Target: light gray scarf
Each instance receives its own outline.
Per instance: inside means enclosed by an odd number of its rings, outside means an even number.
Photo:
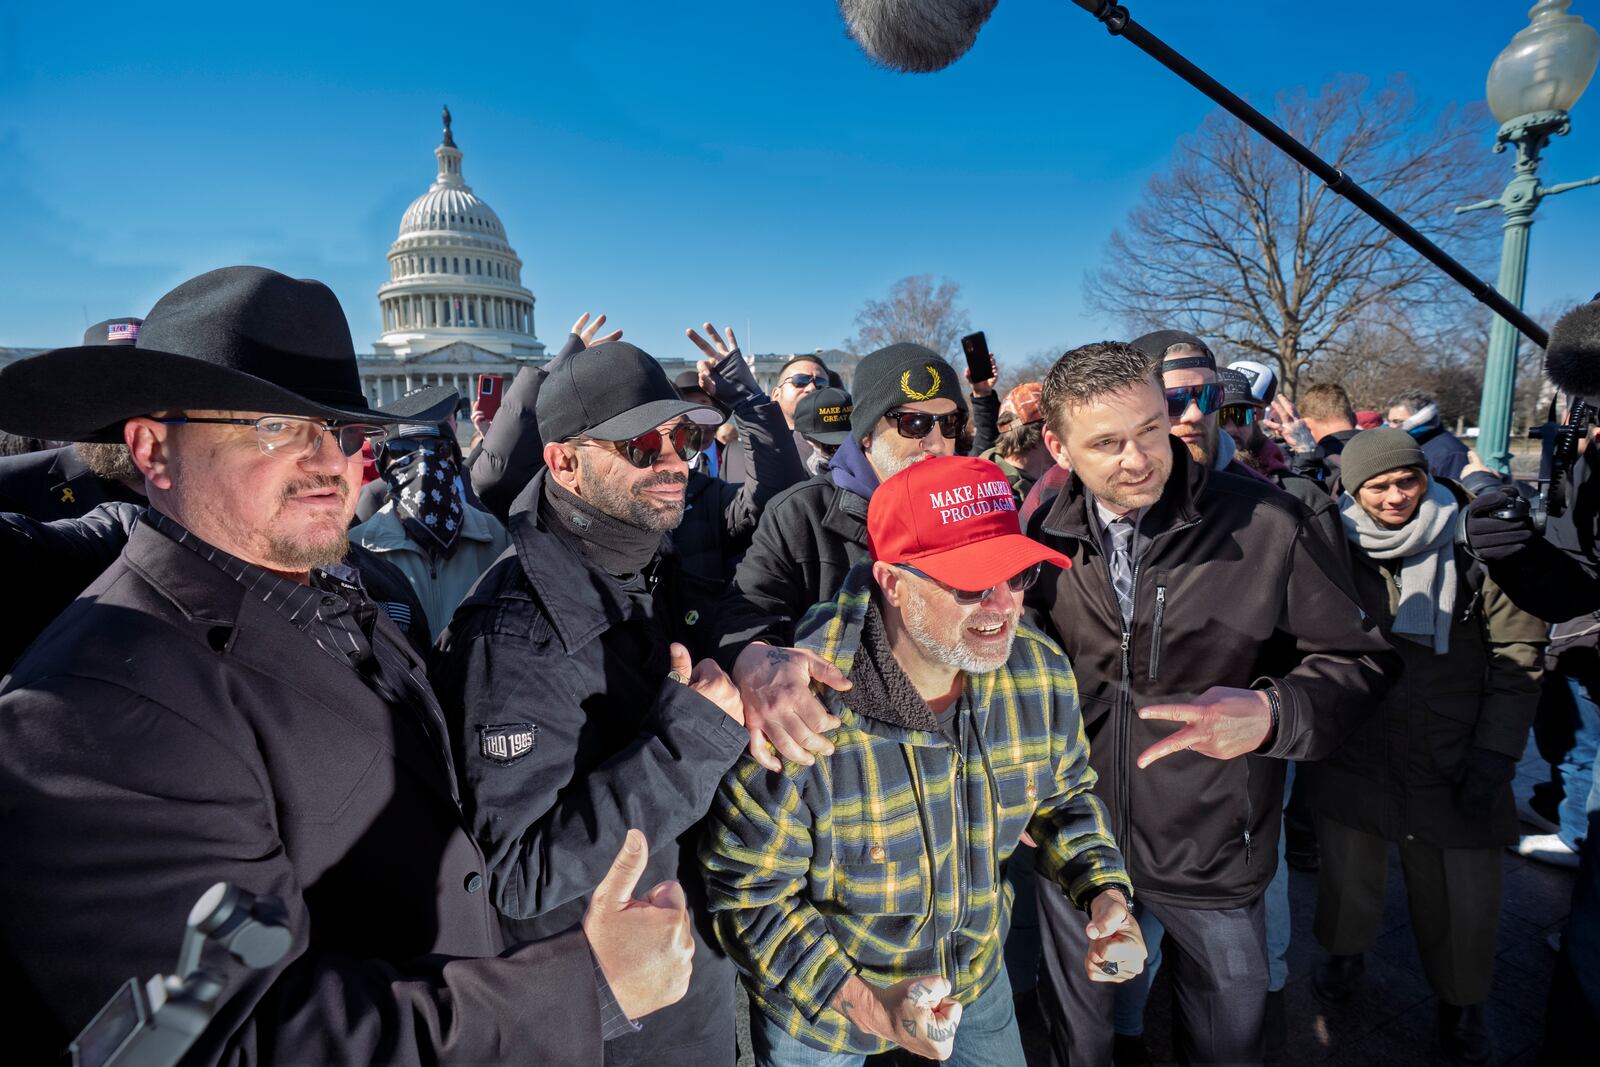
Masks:
[[[1340,496],[1340,512],[1348,539],[1375,560],[1401,559],[1399,602],[1391,632],[1433,647],[1437,655],[1447,654],[1456,589],[1454,538],[1459,507],[1451,490],[1430,478],[1428,489],[1411,521],[1394,530],[1378,524],[1347,491]]]

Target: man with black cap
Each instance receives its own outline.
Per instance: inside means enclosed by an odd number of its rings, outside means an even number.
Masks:
[[[291,942],[281,961],[253,969],[213,945],[200,960],[222,987],[213,1017],[184,1062],[486,1062],[514,1049],[534,1060],[598,1063],[602,1034],[677,999],[692,965],[686,913],[668,895],[627,903],[645,858],[641,847],[623,851],[582,931],[507,950],[484,886],[488,869],[460,810],[443,719],[418,656],[368,597],[354,571],[341,566],[363,444],[412,412],[369,410],[362,396],[347,321],[328,287],[256,267],[229,267],[187,281],[156,303],[134,347],[60,349],[0,369],[0,427],[69,440],[124,441],[151,500],[121,555],[31,647],[0,687],[0,838],[8,869],[0,891],[1,986],[29,990],[27,1019],[9,1028],[8,1049],[22,1062],[50,1062],[127,977],[165,972],[195,899],[218,881],[273,901]]]
[[[810,652],[791,648],[796,624],[810,607],[835,595],[851,566],[867,558],[866,514],[876,485],[923,458],[956,455],[968,418],[959,374],[932,350],[913,343],[896,343],[865,356],[856,369],[849,436],[831,459],[827,473],[797,485],[773,500],[739,569],[717,624],[719,661],[730,665],[745,706],[752,756],[771,771],[780,770],[780,756],[808,765],[832,750],[824,734],[838,724],[811,692],[813,680],[841,689],[849,684],[833,666]]]
[[[403,571],[420,601],[430,639],[436,639],[444,631],[457,604],[510,543],[503,526],[493,517],[468,503],[461,474],[462,458],[457,440],[445,419],[456,407],[459,396],[452,388],[434,407],[415,416],[417,420],[400,426],[372,449],[380,478],[389,488],[388,500],[375,515],[351,529],[351,539]]]
[[[803,397],[796,409],[795,429],[808,445],[809,453],[803,460],[807,473],[813,477],[823,474],[838,448],[849,438],[850,420],[853,407],[850,395],[843,389],[831,386]]]
[[[118,441],[70,444],[23,455],[0,457],[0,512],[15,512],[44,521],[75,518],[108,501],[144,502],[141,477],[130,461],[126,447]],[[143,319],[117,318],[95,324],[84,332],[82,346],[118,349],[135,345]],[[65,369],[64,373],[77,380],[73,371]]]
[[[436,679],[454,733],[469,817],[488,859],[489,896],[516,937],[543,936],[572,926],[591,904],[591,889],[632,827],[649,843],[649,880],[680,878],[694,924],[695,971],[685,1000],[651,1018],[643,1031],[607,1043],[608,1064],[708,1064],[734,1061],[733,972],[706,929],[691,832],[747,740],[737,691],[713,661],[691,662],[707,650],[721,584],[685,572],[667,536],[683,519],[688,465],[720,418],[715,410],[680,399],[657,361],[628,342],[610,341],[567,355],[539,387],[537,415],[545,465],[511,507],[511,551],[490,569],[458,610],[444,638]]]

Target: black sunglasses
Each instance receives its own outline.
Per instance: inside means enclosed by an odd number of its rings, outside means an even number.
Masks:
[[[811,375],[796,373],[783,379],[783,382],[792,385],[797,388],[803,388],[809,385],[815,385],[819,388],[828,387],[830,379],[825,375]]]
[[[978,591],[963,590],[957,589],[908,564],[901,563],[897,566],[917,576],[933,582],[950,593],[958,605],[969,606],[980,603],[991,595],[996,587],[991,587]],[[1012,592],[1022,592],[1035,585],[1041,570],[1041,564],[1037,563],[1010,577],[1005,583]]]
[[[917,411],[888,411],[882,417],[894,422],[900,436],[911,439],[922,439],[930,434],[934,425],[938,425],[946,439],[955,440],[965,425],[967,415],[960,410],[941,415]]]
[[[1191,403],[1197,406],[1202,416],[1209,415],[1218,409],[1222,396],[1222,385],[1218,383],[1209,383],[1204,385],[1169,388],[1164,390],[1169,414],[1172,418],[1179,418],[1186,412]]]
[[[1250,426],[1255,422],[1259,414],[1258,409],[1250,405],[1244,404],[1233,404],[1220,407],[1218,418],[1221,425],[1237,424],[1241,426]]]
[[[696,458],[704,448],[705,428],[697,424],[681,423],[664,435],[659,429],[652,429],[629,440],[598,442],[616,447],[633,466],[640,469],[649,468],[657,462],[663,450],[665,440],[670,440],[672,448],[686,462]]]

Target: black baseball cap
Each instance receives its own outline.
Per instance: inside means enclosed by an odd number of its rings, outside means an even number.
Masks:
[[[842,445],[849,438],[851,413],[854,407],[850,396],[844,389],[830,387],[816,391],[801,398],[795,409],[794,420],[795,429],[809,440],[831,447]]]
[[[536,417],[541,437],[547,442],[558,442],[582,435],[599,440],[626,441],[682,415],[706,427],[721,424],[722,416],[712,407],[682,400],[660,364],[644,351],[625,341],[612,341],[579,351],[558,361],[555,369],[543,383],[536,404]]]

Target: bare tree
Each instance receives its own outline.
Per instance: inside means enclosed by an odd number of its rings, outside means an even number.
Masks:
[[[924,345],[948,359],[959,353],[959,338],[972,330],[966,311],[959,304],[960,286],[947,278],[935,279],[930,274],[906,276],[893,284],[886,300],[868,300],[856,317],[857,335],[843,343],[847,350],[863,354],[899,342],[912,342]]]
[[[1316,363],[1370,348],[1376,339],[1411,334],[1459,313],[1471,299],[1420,256],[1232,117],[1217,111],[1178,145],[1168,167],[1149,182],[1143,201],[1108,241],[1104,266],[1087,278],[1087,300],[1137,333],[1149,328],[1187,328],[1223,350],[1277,364],[1291,396],[1303,377],[1326,379]],[[1482,107],[1447,108],[1430,121],[1401,76],[1373,92],[1363,78],[1346,76],[1311,96],[1303,89],[1281,95],[1274,116],[1279,123],[1472,268],[1487,262],[1496,230],[1451,209],[1497,187],[1497,160],[1486,150]]]

